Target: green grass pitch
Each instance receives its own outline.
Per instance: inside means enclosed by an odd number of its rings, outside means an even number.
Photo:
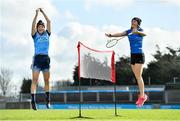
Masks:
[[[114,116],[114,110],[112,109],[91,109],[89,110],[86,109],[82,110],[82,116],[84,116],[84,118],[77,118],[78,114],[78,110],[39,110],[35,111],[31,110],[0,110],[0,121],[47,121],[94,121],[180,121],[180,110],[168,110],[150,109],[146,110],[142,109],[134,109],[130,110],[124,109],[118,109],[118,115],[120,116]]]

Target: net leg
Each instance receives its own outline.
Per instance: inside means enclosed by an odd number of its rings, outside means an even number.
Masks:
[[[81,118],[82,117],[81,112],[81,80],[79,80],[79,86],[78,84],[79,88],[79,116],[77,117]]]
[[[117,112],[117,108],[116,95],[116,83],[114,83],[114,112],[115,116],[118,116]]]

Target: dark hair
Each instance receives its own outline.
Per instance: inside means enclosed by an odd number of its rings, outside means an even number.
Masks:
[[[138,21],[137,22],[140,27],[142,20],[140,18],[136,17],[134,17],[131,21],[136,20],[134,21]]]
[[[45,28],[44,22],[41,20],[39,20],[36,26],[38,28],[39,25],[43,25]]]

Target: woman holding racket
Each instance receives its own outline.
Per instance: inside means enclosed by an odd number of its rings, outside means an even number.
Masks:
[[[108,37],[119,37],[128,36],[129,42],[130,42],[131,58],[131,67],[134,74],[136,78],[138,85],[140,93],[137,102],[136,100],[136,105],[140,107],[143,106],[144,102],[146,101],[148,97],[147,96],[144,92],[144,82],[142,77],[143,67],[145,61],[145,57],[142,48],[143,37],[146,36],[146,35],[140,27],[141,21],[141,19],[137,17],[134,17],[131,21],[131,27],[130,29],[125,31],[121,33],[111,34],[104,34]]]
[[[36,11],[35,17],[34,17],[32,25],[32,29],[31,34],[34,41],[34,47],[35,51],[33,59],[33,63],[31,69],[32,67],[32,78],[31,91],[31,95],[32,99],[31,101],[32,109],[37,110],[36,105],[35,95],[36,91],[37,84],[40,72],[41,70],[43,73],[43,75],[45,84],[44,91],[45,89],[45,94],[46,104],[47,108],[50,108],[50,98],[49,89],[49,85],[50,71],[49,73],[50,65],[50,59],[48,55],[49,45],[49,39],[51,32],[51,26],[49,18],[47,16],[44,11],[40,8],[39,7]],[[46,19],[47,25],[47,30],[45,30],[45,24],[40,20],[36,23],[38,15],[41,12],[45,19]]]

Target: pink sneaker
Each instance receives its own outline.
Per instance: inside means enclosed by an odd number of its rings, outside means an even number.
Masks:
[[[149,97],[145,94],[144,93],[144,97],[139,97],[137,101],[136,100],[136,104],[138,107],[142,107],[144,103],[148,98]]]

